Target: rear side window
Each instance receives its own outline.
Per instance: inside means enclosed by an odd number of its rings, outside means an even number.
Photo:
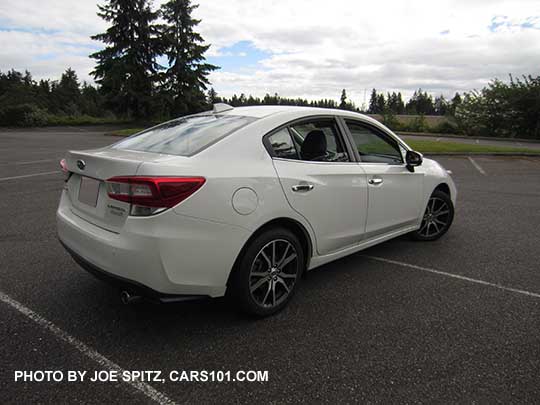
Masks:
[[[273,151],[275,157],[287,159],[298,159],[298,155],[294,144],[287,128],[284,128],[269,136],[268,140]]]
[[[308,161],[335,162],[340,162],[349,161],[349,157],[338,131],[335,121],[331,119],[320,119],[294,124],[290,128],[291,134],[295,145],[299,153],[301,160]]]
[[[117,143],[113,147],[119,149],[133,150],[184,156],[190,156],[195,154],[221,139],[255,120],[255,118],[251,117],[228,115],[200,115],[182,118],[160,125],[135,135]]]

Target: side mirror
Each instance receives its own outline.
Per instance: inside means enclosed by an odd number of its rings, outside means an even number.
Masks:
[[[414,167],[419,166],[422,164],[423,160],[423,155],[418,152],[410,150],[406,152],[406,159],[405,157],[407,167],[409,171],[414,172]]]

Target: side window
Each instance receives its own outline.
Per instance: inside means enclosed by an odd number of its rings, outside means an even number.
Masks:
[[[330,119],[308,121],[292,125],[290,129],[293,141],[298,151],[301,160],[309,161],[338,162],[349,161],[349,157],[340,136],[334,120]]]
[[[358,123],[346,121],[347,126],[352,135],[356,147],[360,155],[361,161],[375,163],[401,164],[403,161],[398,142],[391,138],[368,127]]]
[[[297,160],[298,156],[297,152],[287,128],[284,128],[273,134],[268,137],[268,140],[273,151],[275,156],[281,158],[289,159],[293,159]]]

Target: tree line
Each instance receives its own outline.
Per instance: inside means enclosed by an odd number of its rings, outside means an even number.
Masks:
[[[242,92],[239,96],[235,94],[229,98],[219,96],[213,88],[210,88],[207,99],[210,106],[216,103],[223,103],[228,104],[234,107],[268,105],[276,105],[299,106],[324,108],[341,109],[352,111],[361,112],[361,109],[357,108],[353,102],[348,100],[347,94],[345,89],[342,90],[339,103],[333,99],[324,98],[316,100],[309,100],[301,98],[289,98],[281,96],[277,93],[271,95],[267,93],[263,98],[243,94]]]
[[[35,81],[29,71],[22,73],[12,69],[6,73],[0,72],[0,125],[9,126],[36,126],[77,123],[98,123],[117,120],[113,113],[108,110],[104,103],[104,98],[100,90],[94,86],[85,83],[81,85],[74,70],[68,68],[57,81],[46,79]]]
[[[367,112],[373,114],[382,114],[391,113],[401,115],[401,114],[418,115],[447,115],[454,116],[457,107],[462,103],[462,95],[457,92],[451,100],[448,100],[442,95],[434,97],[421,89],[414,92],[411,98],[406,102],[403,101],[401,92],[397,92],[387,93],[386,98],[384,93],[378,93],[376,89],[372,90],[368,107]]]
[[[30,72],[9,71],[0,73],[0,125],[29,126],[115,122],[119,120],[144,122],[159,121],[209,109],[213,103],[223,102],[236,106],[259,105],[290,105],[334,108],[378,114],[392,129],[430,131],[424,120],[424,115],[438,115],[448,117],[445,126],[436,129],[440,132],[456,132],[474,135],[535,138],[540,139],[540,77],[527,76],[519,79],[510,78],[509,82],[494,80],[481,90],[455,94],[449,101],[442,95],[434,97],[419,88],[406,102],[400,92],[380,92],[372,90],[368,106],[359,107],[349,100],[345,88],[337,101],[332,99],[309,100],[267,94],[262,98],[244,94],[221,98],[210,85],[208,75],[219,67],[206,62],[205,54],[209,47],[196,29],[200,21],[191,16],[196,7],[190,0],[171,0],[154,9],[149,0],[109,0],[99,7],[98,15],[110,24],[107,30],[91,38],[103,42],[105,47],[89,56],[97,61],[92,75],[96,84],[80,83],[75,71],[68,67],[59,80],[34,80]],[[394,116],[403,114],[418,115],[413,124],[407,126]]]

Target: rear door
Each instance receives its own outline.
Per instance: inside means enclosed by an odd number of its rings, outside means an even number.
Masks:
[[[366,176],[362,168],[351,160],[351,150],[347,146],[334,118],[314,118],[293,124],[268,135],[264,140],[267,148],[273,156],[273,162],[289,204],[311,224],[316,236],[317,250],[319,254],[326,254],[357,243],[362,237],[365,227],[368,198]]]
[[[360,162],[359,164],[366,173],[369,191],[369,201],[367,213],[366,238],[386,233],[415,224],[418,220],[423,192],[424,173],[417,168],[414,172],[409,171],[404,162],[402,148],[394,137],[373,126],[356,120],[346,119],[345,123],[357,151]]]

